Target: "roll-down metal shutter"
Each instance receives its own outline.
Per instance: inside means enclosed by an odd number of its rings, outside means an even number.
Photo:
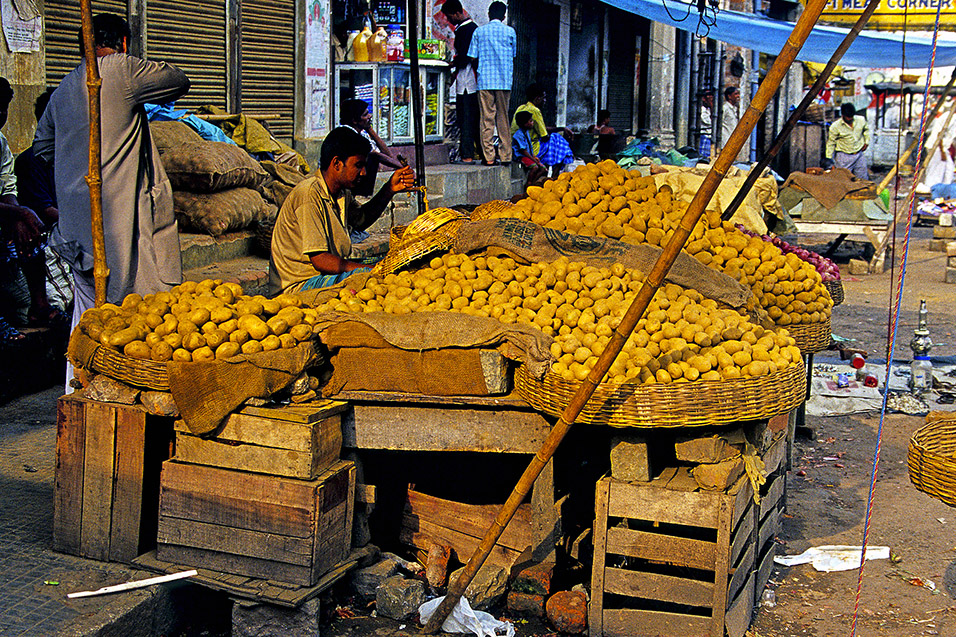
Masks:
[[[45,4],[44,19],[45,72],[47,85],[56,86],[62,78],[74,69],[81,61],[78,40],[80,25],[79,3],[74,0],[47,0]],[[94,15],[101,13],[112,13],[127,18],[127,0],[93,0],[92,11]]]
[[[619,131],[631,131],[633,117],[635,82],[635,60],[637,35],[640,33],[636,18],[631,14],[610,8],[609,21],[609,56],[611,61],[608,65],[607,104],[606,108],[611,111],[611,124]]]
[[[560,32],[560,6],[541,0],[524,0],[520,3],[512,3],[513,11],[511,23],[516,30],[517,40],[517,54],[514,65],[514,73],[510,104],[510,113],[526,102],[526,89],[533,81],[543,87],[547,94],[547,100],[541,112],[547,125],[554,125],[557,112],[555,96],[557,88],[558,62],[558,36]]]
[[[279,114],[280,118],[266,122],[274,136],[288,143],[292,142],[294,123],[295,93],[295,0],[241,0],[241,83],[240,100],[242,112],[249,114]]]
[[[167,62],[181,68],[190,79],[191,87],[187,95],[177,101],[177,106],[192,109],[209,104],[223,108],[227,108],[227,73],[226,0],[149,0],[146,4],[146,57],[151,60]]]

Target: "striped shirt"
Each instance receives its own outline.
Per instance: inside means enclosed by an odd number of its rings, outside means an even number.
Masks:
[[[514,59],[517,52],[517,39],[515,30],[500,20],[493,20],[475,30],[468,52],[468,57],[477,59],[478,90],[512,90]]]

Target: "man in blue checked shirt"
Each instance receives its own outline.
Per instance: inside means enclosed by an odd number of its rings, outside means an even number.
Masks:
[[[467,57],[477,59],[477,84],[481,119],[480,134],[484,163],[488,165],[494,165],[495,151],[492,141],[495,129],[499,138],[498,157],[502,164],[509,164],[512,158],[512,142],[508,110],[513,79],[514,58],[517,52],[517,41],[515,29],[503,23],[507,8],[504,2],[496,0],[489,7],[489,23],[478,27],[473,34]]]

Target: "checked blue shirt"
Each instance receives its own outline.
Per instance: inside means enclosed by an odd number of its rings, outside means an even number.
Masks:
[[[467,56],[478,60],[477,71],[478,77],[477,86],[478,90],[512,90],[514,61],[517,51],[517,40],[515,30],[500,20],[491,20],[490,22],[477,28],[474,32]]]

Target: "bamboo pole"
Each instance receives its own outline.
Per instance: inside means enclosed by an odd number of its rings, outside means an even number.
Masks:
[[[462,574],[449,586],[447,594],[422,630],[431,635],[438,631],[486,559],[538,476],[552,456],[616,358],[673,264],[724,176],[752,131],[823,10],[828,0],[809,0],[794,29],[730,138],[719,155],[657,261],[646,278],[603,352],[519,480],[511,494],[466,565]]]
[[[87,83],[89,94],[89,174],[85,177],[90,193],[91,226],[93,245],[94,267],[93,271],[95,290],[94,300],[95,306],[101,306],[106,300],[107,282],[109,271],[107,266],[103,222],[101,164],[100,90],[102,82],[99,75],[93,30],[91,6],[90,0],[81,0],[80,5],[84,55],[86,63]]]
[[[412,90],[412,119],[414,126],[416,180],[420,190],[417,197],[418,207],[418,216],[426,212],[426,205],[425,201],[426,193],[426,185],[424,155],[424,125],[421,77],[420,73],[418,39],[419,35],[419,16],[418,12],[421,5],[415,0],[408,0],[407,11],[408,11],[410,36],[409,40],[410,66]]]
[[[744,200],[763,171],[780,151],[800,119],[825,85],[835,67],[856,38],[872,15],[880,4],[882,0],[869,0],[863,12],[833,54],[825,67],[800,103],[792,113],[776,138],[770,150],[749,172],[744,183],[722,215],[723,220],[730,220]]]

